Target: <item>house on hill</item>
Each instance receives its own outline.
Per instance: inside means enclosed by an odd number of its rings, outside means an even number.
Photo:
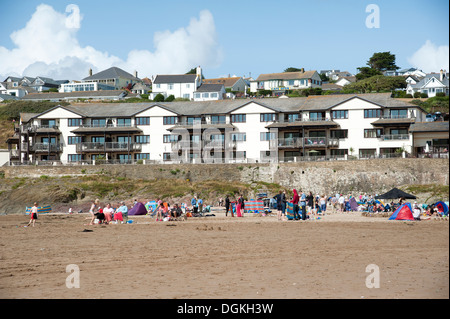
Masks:
[[[225,90],[232,92],[245,92],[248,86],[247,85],[246,81],[241,77],[226,77],[228,78],[224,78],[204,79],[203,82],[205,84],[223,84]]]
[[[160,75],[156,75],[152,80],[152,92],[149,96],[149,99],[153,100],[158,94],[162,94],[166,98],[172,94],[175,98],[182,98],[192,100],[194,97],[194,93],[202,83],[202,70],[200,66],[196,68],[196,74],[180,74]]]
[[[271,90],[273,95],[282,95],[287,93],[287,91],[292,90],[315,88],[321,88],[322,84],[322,81],[317,71],[314,70],[305,72],[303,68],[302,71],[296,72],[289,72],[265,74],[261,74],[256,80],[250,83],[250,91],[255,93],[261,90]]]
[[[83,79],[82,82],[95,82],[106,85],[112,87],[116,89],[120,89],[126,87],[130,84],[132,85],[136,83],[140,83],[143,81],[137,77],[137,72],[135,71],[134,75],[131,74],[117,67],[112,67],[92,75],[92,69],[89,70],[89,76]]]

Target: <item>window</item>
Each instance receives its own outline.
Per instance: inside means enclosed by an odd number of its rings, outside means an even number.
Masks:
[[[155,84],[155,88],[159,89],[160,88],[160,84]]]
[[[131,126],[131,118],[118,118],[117,121],[117,126],[120,127],[126,127]]]
[[[68,145],[72,145],[81,143],[82,141],[82,140],[81,136],[68,136]]]
[[[189,93],[185,93],[184,95],[183,93],[183,98],[186,99],[190,99],[190,94]]]
[[[68,126],[70,127],[74,126],[78,126],[82,125],[82,119],[78,118],[69,118],[68,121]]]
[[[174,86],[174,84],[172,83],[168,83],[168,90],[173,90]]]
[[[348,119],[348,110],[339,110],[335,111],[332,111],[332,118],[335,119]]]
[[[99,119],[92,119],[91,122],[92,127],[105,127],[106,125],[106,119],[102,118],[97,118]]]
[[[263,141],[268,141],[276,139],[276,133],[274,132],[261,132],[260,135],[260,140]]]
[[[201,117],[187,117],[187,124],[191,125],[194,124],[200,124],[201,122]]]
[[[136,117],[136,125],[149,125],[150,123],[150,118],[148,117]]]
[[[218,93],[211,93],[210,96],[212,98],[217,98],[218,97]]]
[[[103,136],[95,136],[91,137],[91,142],[96,143],[104,143],[105,141],[105,137]]]
[[[171,153],[163,153],[163,160],[166,161],[170,161],[171,159]]]
[[[231,140],[234,141],[246,141],[246,133],[242,132],[243,133],[232,133],[231,136]]]
[[[293,122],[297,121],[300,117],[301,116],[297,113],[293,114],[285,114],[284,117],[285,122]]]
[[[175,116],[164,116],[163,119],[163,124],[166,125],[173,125],[177,123],[177,117]]]
[[[382,110],[380,109],[367,109],[365,110],[364,111],[364,118],[380,118],[382,115]]]
[[[46,127],[51,128],[56,126],[56,120],[52,119],[44,119],[42,120],[41,121],[41,125],[42,127]]]
[[[392,109],[390,112],[391,118],[406,118],[407,116],[407,110],[405,109]]]
[[[68,161],[71,162],[77,162],[82,160],[82,155],[80,154],[69,154],[68,157]]]
[[[127,136],[118,136],[117,138],[117,142],[120,143],[127,143],[131,142],[131,137]]]
[[[209,93],[202,93],[202,98],[209,98]]]
[[[119,154],[118,157],[120,163],[129,163],[131,160],[131,153],[130,155],[128,154]]]
[[[348,130],[346,129],[344,130],[331,130],[330,133],[330,137],[333,138],[337,138],[341,139],[348,138]]]
[[[218,116],[211,116],[211,124],[225,124],[226,122],[226,116],[222,115]]]
[[[391,129],[390,131],[391,135],[397,135],[404,134],[408,134],[408,130],[406,129]]]
[[[261,114],[260,115],[260,122],[272,122],[277,120],[277,117],[275,113],[263,113]]]
[[[231,117],[231,122],[234,123],[245,123],[246,121],[246,114],[232,114]]]
[[[150,141],[150,136],[148,135],[139,135],[135,136],[135,142],[139,144],[148,144]]]
[[[178,139],[178,135],[165,134],[164,136],[163,134],[163,143],[169,143],[176,142],[180,139]]]
[[[246,159],[246,151],[233,151],[232,156],[233,159]]]
[[[294,84],[295,80],[289,80],[288,83],[289,86],[293,86],[295,83]]]
[[[199,93],[194,93],[194,98],[198,99],[201,98],[201,94]]]
[[[186,88],[190,89],[188,88],[190,88],[190,84],[188,82],[186,85]]]
[[[341,156],[348,155],[348,149],[333,149],[329,150],[331,151],[331,156]]]
[[[359,152],[359,157],[362,158],[371,158],[375,157],[376,153],[376,149],[360,149]]]
[[[150,154],[148,153],[137,153],[139,154],[134,154],[134,159],[137,160],[149,160],[150,158]]]
[[[325,112],[310,112],[309,115],[310,122],[311,121],[325,120]]]
[[[364,129],[364,138],[380,138],[383,134],[383,130],[381,129]]]

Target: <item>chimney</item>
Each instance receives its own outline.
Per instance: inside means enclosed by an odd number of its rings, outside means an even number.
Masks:
[[[202,70],[200,66],[199,65],[196,69],[196,74],[199,79],[200,82],[202,79]]]
[[[300,70],[303,74],[305,72],[304,68],[301,68]]]
[[[89,76],[92,76],[92,69],[90,67],[89,72]]]
[[[444,72],[442,68],[440,71],[440,81],[443,81],[444,76]]]
[[[138,73],[136,69],[134,72],[134,77],[138,78]]]

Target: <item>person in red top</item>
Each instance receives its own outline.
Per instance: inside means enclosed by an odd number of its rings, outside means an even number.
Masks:
[[[300,219],[299,212],[299,208],[298,204],[299,200],[299,196],[296,189],[293,189],[294,196],[291,202],[293,205],[293,211],[295,221]]]

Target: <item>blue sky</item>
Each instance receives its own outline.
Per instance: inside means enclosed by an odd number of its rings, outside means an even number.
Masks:
[[[424,69],[448,68],[449,22],[449,2],[440,0],[422,1],[404,1],[318,0],[312,1],[294,0],[276,1],[254,0],[203,1],[199,0],[135,1],[74,0],[70,1],[42,0],[0,1],[2,10],[0,14],[0,62],[0,76],[13,72],[11,65],[7,68],[4,63],[21,57],[22,63],[15,61],[15,72],[51,72],[47,75],[63,77],[68,70],[60,60],[71,53],[61,54],[53,60],[50,53],[34,58],[30,53],[21,55],[21,51],[34,51],[25,45],[33,39],[26,39],[27,35],[36,40],[40,35],[25,27],[40,4],[48,4],[56,12],[69,16],[70,12],[65,12],[68,4],[77,4],[82,17],[79,29],[66,35],[48,35],[33,45],[38,46],[52,37],[51,47],[57,52],[58,46],[52,46],[62,37],[62,46],[67,47],[66,37],[71,37],[71,42],[77,41],[76,48],[92,48],[108,57],[104,59],[92,59],[86,64],[86,55],[81,54],[67,65],[85,70],[86,66],[92,64],[95,71],[117,61],[118,66],[138,69],[140,77],[150,76],[154,73],[183,73],[201,63],[205,77],[211,78],[227,75],[252,76],[256,78],[259,74],[279,72],[290,66],[311,70],[338,69],[357,73],[357,67],[364,66],[373,53],[388,51],[396,55],[396,64],[402,68],[414,66]],[[366,28],[366,6],[373,3],[380,8],[380,28]],[[193,18],[199,21],[198,28],[183,47],[177,47],[180,37],[175,36],[177,30],[188,30]],[[175,65],[162,63],[161,56],[152,55],[156,52],[169,52],[177,59],[174,51],[184,52],[178,55],[193,55]],[[173,45],[169,42],[155,46],[154,35],[159,32],[168,32]],[[20,42],[11,40],[11,33],[24,29]],[[140,69],[138,56],[143,60],[155,59],[154,65],[149,62]],[[142,53],[129,58],[130,52]],[[205,10],[209,13],[202,18],[200,13]],[[41,14],[42,21],[51,15]],[[75,72],[67,77],[78,76]],[[439,60],[430,65],[431,60]],[[201,58],[197,51],[202,52]]]

